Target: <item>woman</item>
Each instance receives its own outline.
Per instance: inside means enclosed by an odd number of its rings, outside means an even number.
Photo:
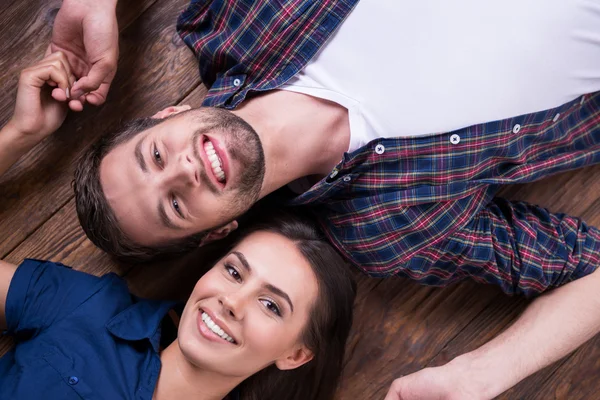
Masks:
[[[0,315],[0,327],[16,337],[16,348],[0,359],[0,399],[21,399],[40,398],[51,399],[88,398],[125,399],[221,399],[231,392],[243,399],[327,399],[332,397],[340,374],[345,343],[351,324],[355,287],[340,256],[320,238],[314,228],[288,215],[251,228],[197,283],[183,310],[176,340],[160,352],[160,325],[174,303],[140,300],[130,295],[123,280],[113,273],[99,278],[50,262],[27,260],[19,267],[0,261],[2,311]]]
[[[327,399],[332,397],[340,375],[345,343],[351,324],[355,287],[344,262],[331,246],[322,240],[315,229],[294,216],[272,219],[243,233],[231,250],[198,281],[182,313],[177,337],[163,349],[161,345],[161,326],[175,303],[138,299],[130,294],[124,281],[114,273],[99,277],[76,271],[57,263],[26,259],[19,267],[0,260],[0,329],[15,337],[16,347],[0,359],[0,399],[73,399],[88,398],[117,399],[221,399],[227,396],[244,399]],[[14,117],[0,133],[0,174],[32,143],[56,129],[63,119],[62,109],[40,93],[46,82],[65,90],[73,82],[64,55],[55,53],[22,74]]]

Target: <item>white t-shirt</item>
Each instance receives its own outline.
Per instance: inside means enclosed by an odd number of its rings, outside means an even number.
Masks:
[[[584,94],[600,90],[600,0],[455,0],[425,0],[413,1],[391,0],[361,0],[330,40],[307,66],[281,89],[304,93],[336,102],[348,109],[351,133],[350,152],[376,138],[427,135],[445,132],[481,123],[503,119],[556,107]]]

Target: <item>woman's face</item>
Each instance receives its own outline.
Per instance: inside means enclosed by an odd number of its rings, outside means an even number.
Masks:
[[[313,358],[311,352],[303,345],[301,335],[310,317],[310,311],[318,295],[318,283],[310,265],[290,240],[278,234],[262,231],[251,234],[245,239],[198,281],[186,305],[180,322],[178,338],[180,349],[188,361],[195,365],[224,375],[245,378],[274,363],[281,369],[296,368]]]

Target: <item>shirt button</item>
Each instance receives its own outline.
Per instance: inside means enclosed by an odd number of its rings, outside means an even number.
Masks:
[[[585,95],[581,97],[580,104],[581,105],[584,103],[585,99]]]
[[[458,134],[452,134],[450,138],[450,142],[455,145],[460,143],[461,138],[460,137]]]
[[[512,130],[512,132],[516,134],[517,133],[519,133],[521,129],[521,125],[519,124],[515,124]]]
[[[237,78],[235,80],[234,78],[233,85],[237,87],[241,85],[241,80]]]
[[[385,152],[385,148],[384,145],[380,144],[378,144],[375,148],[375,152],[380,155],[384,153]]]
[[[343,179],[344,182],[347,182],[351,181],[351,177],[349,176],[345,176]]]
[[[74,376],[70,376],[72,377],[69,377],[68,382],[70,385],[76,385],[79,381],[78,377]]]
[[[334,169],[329,176],[332,179],[336,177],[338,173],[338,170],[336,169]]]
[[[553,122],[557,122],[560,116],[560,113],[558,113],[554,116],[553,121]]]

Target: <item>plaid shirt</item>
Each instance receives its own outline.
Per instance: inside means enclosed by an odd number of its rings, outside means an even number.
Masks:
[[[600,162],[600,93],[583,97],[554,109],[469,127],[452,132],[425,137],[378,139],[351,153],[346,154],[330,175],[290,202],[294,205],[311,205],[328,237],[338,250],[360,268],[372,276],[400,275],[428,285],[444,285],[469,277],[481,282],[497,284],[507,293],[535,294],[591,273],[600,263],[600,231],[578,219],[520,202],[512,202],[493,197],[501,185],[533,181],[552,174]],[[178,29],[185,42],[199,56],[201,77],[210,89],[203,105],[235,108],[250,92],[269,90],[280,86],[301,70],[353,8],[355,1],[280,0],[276,1],[195,0],[179,18]]]

